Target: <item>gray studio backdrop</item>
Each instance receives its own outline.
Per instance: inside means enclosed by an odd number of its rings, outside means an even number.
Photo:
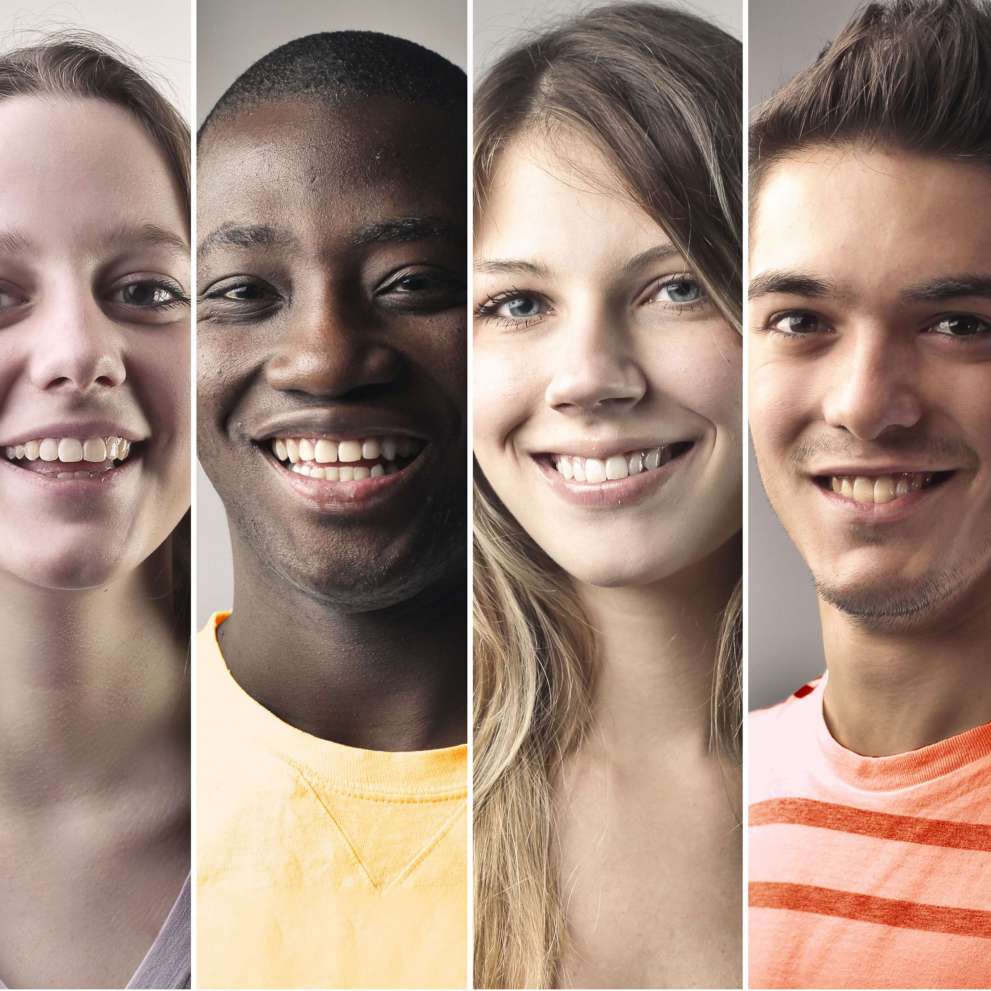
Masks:
[[[530,35],[564,19],[605,4],[591,0],[474,0],[473,40],[475,79],[504,51],[524,41]],[[697,14],[713,22],[738,38],[742,38],[742,0],[668,0],[669,4]]]
[[[257,59],[287,41],[316,32],[349,29],[375,30],[406,38],[429,47],[464,69],[467,63],[467,13],[465,0],[281,0],[199,0],[197,10],[197,117],[201,123],[228,86]],[[201,467],[197,473],[198,544],[197,621],[201,627],[213,611],[231,607],[233,596],[231,557],[228,529],[222,503]]]
[[[190,114],[191,75],[190,0],[53,0],[0,0],[0,51],[37,41],[38,34],[80,29],[101,34],[136,58],[140,67],[188,119]]]
[[[749,630],[748,634],[749,708],[758,709],[777,702],[824,669],[818,610],[810,574],[775,517],[762,488],[756,464],[751,451],[749,498]],[[853,0],[749,0],[749,92],[752,110],[799,70],[810,64],[828,41],[832,39],[859,4]]]

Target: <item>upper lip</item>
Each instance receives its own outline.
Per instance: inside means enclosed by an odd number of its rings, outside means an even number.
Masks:
[[[641,450],[650,450],[654,448],[670,446],[677,443],[691,442],[691,438],[682,437],[662,440],[655,437],[650,439],[638,438],[628,440],[606,441],[591,441],[587,440],[567,442],[563,440],[559,446],[545,446],[533,451],[533,455],[548,454],[586,458],[595,458],[604,460],[610,457]]]
[[[859,476],[863,477],[905,474],[919,474],[952,471],[957,469],[946,466],[941,466],[909,464],[903,462],[882,464],[872,463],[845,464],[817,467],[809,470],[810,476]]]
[[[381,436],[408,436],[424,441],[429,439],[428,434],[405,418],[387,413],[360,412],[356,410],[325,411],[308,410],[295,413],[283,414],[264,421],[249,433],[254,442],[261,442],[278,437],[304,437],[315,436],[338,437],[348,439]]]
[[[135,444],[146,437],[142,432],[125,426],[118,422],[105,419],[91,419],[53,422],[37,425],[21,431],[9,439],[0,442],[0,447],[15,446],[29,441],[47,438],[64,438],[68,437],[84,440],[94,437],[118,436]]]

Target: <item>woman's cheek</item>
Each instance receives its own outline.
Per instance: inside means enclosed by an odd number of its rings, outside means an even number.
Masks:
[[[527,419],[539,401],[539,371],[532,360],[523,360],[518,349],[476,341],[473,357],[474,391],[474,439],[476,450],[490,451],[502,446],[513,431]]]

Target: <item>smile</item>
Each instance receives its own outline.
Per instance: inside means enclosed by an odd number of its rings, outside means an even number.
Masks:
[[[827,489],[846,500],[863,505],[882,505],[903,499],[915,493],[938,486],[946,481],[954,473],[950,471],[929,472],[903,472],[879,475],[817,475],[814,480],[820,488]]]
[[[295,474],[316,479],[335,482],[351,482],[397,474],[405,469],[420,453],[425,446],[423,442],[407,436],[389,436],[352,439],[337,439],[322,437],[279,436],[271,439],[270,448],[276,459]]]
[[[567,480],[589,485],[597,485],[610,481],[616,481],[647,472],[655,471],[690,449],[693,442],[686,441],[616,454],[603,459],[559,454],[550,454],[549,459],[554,469]]]
[[[5,458],[19,467],[39,475],[60,480],[83,480],[97,477],[123,463],[131,454],[132,444],[128,439],[118,436],[84,438],[66,437],[56,438],[48,437],[29,440],[19,444],[6,446],[4,450]]]

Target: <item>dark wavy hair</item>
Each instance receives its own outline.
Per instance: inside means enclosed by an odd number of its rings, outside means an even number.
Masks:
[[[76,32],[53,36],[42,42],[0,54],[0,99],[21,95],[50,95],[99,99],[123,108],[139,123],[162,153],[180,194],[184,215],[189,223],[191,204],[190,129],[180,113],[130,61],[128,56],[106,39],[91,33]],[[173,604],[176,633],[188,637],[191,612],[191,591],[190,510],[171,533],[172,559]]]

